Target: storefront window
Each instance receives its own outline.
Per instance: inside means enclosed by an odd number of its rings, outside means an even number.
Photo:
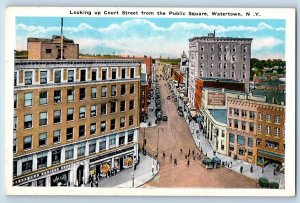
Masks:
[[[32,166],[33,162],[32,158],[33,160],[32,156],[31,156],[24,158],[22,161],[22,172],[24,173],[33,171],[32,170]]]
[[[37,180],[37,187],[42,187],[46,186],[46,178],[41,179]]]
[[[60,163],[61,155],[61,150],[59,149],[52,151],[52,164],[55,164]]]
[[[237,135],[237,143],[240,145],[244,145],[245,143],[245,137],[240,135]]]
[[[47,166],[47,157],[48,153],[47,152],[43,152],[37,155],[37,167],[38,169],[43,168]]]

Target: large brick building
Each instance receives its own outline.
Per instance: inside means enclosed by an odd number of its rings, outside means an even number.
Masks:
[[[252,38],[243,38],[221,37],[215,37],[215,33],[211,33],[207,36],[190,38],[189,41],[189,91],[188,95],[189,99],[193,105],[195,105],[196,79],[200,77],[229,78],[245,83],[245,91],[248,92],[249,91],[251,47]]]
[[[16,60],[14,74],[14,136],[13,185],[39,186],[76,185],[87,183],[89,175],[105,176],[128,167],[132,166],[133,159],[138,159],[139,109],[139,94],[141,61],[134,59],[118,59],[106,60]]]
[[[284,149],[285,143],[284,139],[285,113],[285,106],[282,104],[276,104],[275,102],[267,103],[265,97],[261,97],[260,101],[259,101],[250,95],[247,99],[234,99],[228,98],[227,129],[227,155],[245,161],[262,166],[270,162],[283,163],[284,161]]]

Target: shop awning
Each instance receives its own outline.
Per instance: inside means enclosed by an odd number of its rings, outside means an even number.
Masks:
[[[273,157],[279,159],[284,159],[284,155],[275,153],[273,152],[262,150],[258,149],[258,155],[264,155],[269,157]]]

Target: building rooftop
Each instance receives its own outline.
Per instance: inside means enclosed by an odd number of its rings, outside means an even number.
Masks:
[[[266,96],[266,102],[269,103],[273,104],[272,103],[281,105],[282,101],[283,102],[285,103],[286,97],[285,98],[285,93],[284,91],[264,90],[263,90],[256,89],[252,91],[253,96]],[[274,99],[274,103],[273,101]]]
[[[209,111],[213,118],[217,121],[224,124],[227,124],[227,109],[209,109]]]
[[[203,87],[203,90],[209,90],[217,92],[231,93],[235,94],[239,94],[246,95],[246,93],[241,91],[233,90],[226,89],[222,88],[208,87]]]
[[[213,81],[218,82],[216,81],[221,82],[236,83],[243,83],[233,79],[220,78],[208,77],[199,77],[200,80],[205,81]]]
[[[52,39],[44,38],[37,38],[31,37],[27,38],[27,41],[30,42],[53,42],[61,39],[61,36],[55,35],[54,36],[53,34]],[[63,41],[66,43],[74,43],[74,41],[65,37],[64,36]]]
[[[245,38],[229,37],[217,37],[216,38],[215,33],[209,33],[208,36],[196,37],[190,38],[189,40],[190,42],[196,40],[207,40],[224,41],[251,41],[254,39],[252,38]]]

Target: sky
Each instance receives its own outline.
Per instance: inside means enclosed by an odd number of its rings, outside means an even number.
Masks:
[[[276,19],[272,20],[268,19],[224,19],[184,18],[130,18],[86,17],[82,18],[76,17],[64,17],[64,36],[70,39],[73,39],[75,43],[79,43],[80,53],[91,54],[107,54],[143,56],[179,58],[181,54],[184,50],[187,54],[189,45],[188,38],[206,36],[215,30],[217,37],[232,37],[253,38],[252,45],[251,57],[261,59],[285,59],[285,20]],[[26,50],[27,44],[27,37],[33,37],[50,38],[54,35],[60,35],[61,18],[55,17],[16,17],[16,50]]]

